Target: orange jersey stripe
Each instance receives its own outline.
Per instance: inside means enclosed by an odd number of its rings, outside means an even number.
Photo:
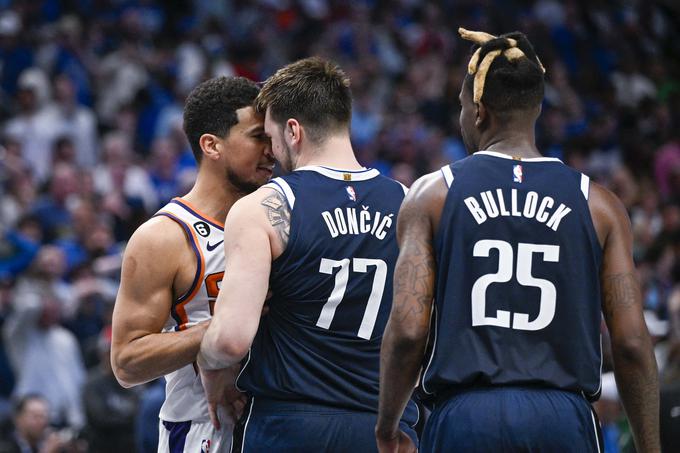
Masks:
[[[224,222],[213,218],[205,214],[198,209],[191,203],[184,199],[180,197],[176,197],[172,199],[184,205],[192,210],[198,217],[202,217],[210,222],[215,224],[224,230]]]
[[[171,310],[176,321],[178,323],[177,330],[184,330],[187,328],[188,318],[184,306],[194,298],[203,281],[205,269],[205,260],[200,246],[196,236],[192,229],[183,221],[170,212],[160,211],[157,215],[161,215],[169,218],[179,224],[184,230],[188,240],[194,250],[197,260],[197,271],[191,287],[186,293],[174,301]]]
[[[193,299],[201,286],[203,282],[205,270],[205,261],[204,256],[195,233],[194,233],[193,229],[189,229],[191,236],[190,240],[192,241],[195,248],[198,252],[201,260],[197,263],[199,267],[199,277],[194,282],[186,298],[176,305],[176,311],[183,323],[179,325],[179,330],[184,330],[188,327],[186,325],[188,322],[188,318],[184,306]]]

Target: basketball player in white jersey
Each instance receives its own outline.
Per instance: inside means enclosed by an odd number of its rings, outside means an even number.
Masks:
[[[224,422],[217,428],[210,423],[208,407],[195,361],[203,335],[209,325],[224,269],[223,223],[230,208],[241,197],[255,190],[271,178],[274,162],[269,141],[264,133],[263,122],[251,106],[259,91],[256,85],[246,79],[221,77],[209,80],[196,87],[187,98],[184,113],[184,129],[198,164],[198,173],[195,185],[186,196],[173,199],[133,234],[125,250],[120,288],[113,315],[112,367],[119,383],[126,388],[166,376],[166,399],[160,411],[158,452],[220,452],[229,450],[233,425],[228,417],[220,417]],[[225,394],[231,390],[225,385]]]

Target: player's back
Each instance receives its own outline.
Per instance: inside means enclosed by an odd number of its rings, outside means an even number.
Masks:
[[[433,324],[423,376],[423,391],[442,397],[473,386],[515,385],[547,387],[581,392],[590,398],[598,395],[600,383],[601,349],[599,331],[601,315],[599,275],[602,254],[588,206],[589,179],[555,159],[543,158],[518,160],[498,153],[480,152],[442,169],[449,188],[435,240],[437,264],[437,282]]]
[[[257,397],[280,400],[306,402],[366,412],[377,412],[380,344],[391,306],[392,296],[392,275],[398,254],[396,242],[396,217],[406,189],[397,182],[381,175],[376,169],[353,172],[329,169],[325,167],[305,167],[268,184],[285,195],[291,209],[289,242],[282,255],[272,263],[270,286],[273,295],[269,302],[269,313],[264,317],[237,385]],[[414,419],[415,411],[412,406],[408,414]]]

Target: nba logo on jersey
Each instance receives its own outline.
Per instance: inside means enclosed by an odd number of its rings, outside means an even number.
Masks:
[[[513,182],[522,183],[523,181],[523,170],[521,165],[519,164],[515,164],[517,165],[513,165]]]
[[[349,199],[356,202],[357,200],[356,193],[353,187],[351,186],[346,186],[345,188],[348,195]]]
[[[211,441],[208,439],[204,439],[201,443],[201,453],[209,453],[210,451]]]

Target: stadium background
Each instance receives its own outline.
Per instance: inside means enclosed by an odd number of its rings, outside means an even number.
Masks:
[[[11,431],[12,401],[21,394],[41,393],[51,402],[51,423],[59,432],[89,440],[91,451],[155,451],[157,411],[164,392],[160,381],[127,391],[119,388],[107,366],[111,311],[118,283],[122,249],[133,230],[173,196],[184,192],[192,185],[196,166],[181,129],[183,99],[198,82],[217,75],[242,75],[261,82],[287,62],[314,54],[335,59],[351,77],[354,97],[352,140],[361,162],[409,185],[419,176],[465,155],[458,126],[458,96],[470,45],[456,37],[457,26],[499,33],[518,29],[528,34],[547,69],[546,98],[537,131],[538,149],[573,166],[617,193],[629,211],[635,234],[635,252],[649,327],[655,338],[662,385],[662,403],[680,407],[680,107],[680,6],[674,1],[445,0],[441,1],[238,0],[178,2],[146,0],[40,0],[20,2],[0,0],[0,321],[3,335],[0,345],[0,422]],[[633,448],[611,375],[606,374],[600,411],[609,453]],[[680,434],[680,408],[661,419]],[[66,444],[69,451],[87,451],[83,440]],[[612,369],[608,357],[603,371]]]

